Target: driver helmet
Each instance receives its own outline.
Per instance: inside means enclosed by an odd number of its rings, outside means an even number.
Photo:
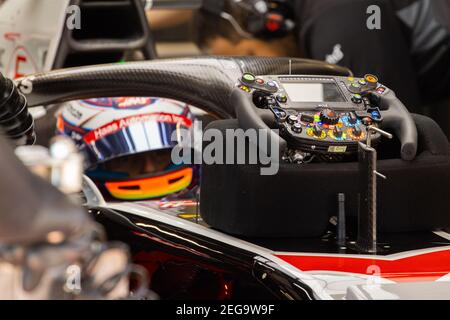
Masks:
[[[177,101],[166,99],[143,97],[121,97],[117,98],[101,98],[69,102],[62,106],[57,115],[57,132],[74,140],[81,151],[86,155],[86,175],[93,180],[105,196],[120,200],[131,201],[161,198],[181,191],[192,186],[195,180],[195,169],[192,165],[174,164],[171,159],[171,151],[179,142],[171,140],[173,136],[177,136],[181,129],[189,130],[192,126],[194,118],[188,105]]]

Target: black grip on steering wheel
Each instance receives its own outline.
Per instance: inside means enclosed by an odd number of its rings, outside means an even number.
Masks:
[[[395,95],[391,90],[383,95],[375,93],[374,94],[380,101],[381,111],[384,119],[382,123],[382,128],[384,129],[393,131],[399,139],[401,143],[401,158],[404,160],[410,161],[414,159],[417,153],[418,139],[417,129],[415,123],[407,109],[399,99]]]
[[[258,147],[261,151],[268,155],[270,150],[264,150],[264,147],[271,149],[271,147],[278,145],[281,153],[287,148],[287,142],[272,130],[269,127],[256,112],[256,107],[252,104],[250,94],[243,91],[235,87],[230,98],[230,99],[235,108],[235,112],[241,128],[245,130],[252,129],[258,130],[260,135],[262,133],[267,135],[265,141],[267,142],[266,146],[263,144],[259,144]]]

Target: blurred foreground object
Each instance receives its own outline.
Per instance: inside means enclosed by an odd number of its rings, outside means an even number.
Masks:
[[[48,233],[47,242],[24,247],[20,246],[11,246],[0,251],[0,300],[30,299],[34,300],[89,299],[103,299],[148,298],[146,272],[137,267],[130,266],[128,249],[123,245],[115,243],[111,244],[105,244],[97,238],[95,233],[86,234],[76,239],[60,242],[64,236],[58,232]],[[138,284],[137,290],[130,295],[130,275]]]
[[[82,186],[83,164],[83,157],[78,151],[74,143],[68,138],[59,136],[52,139],[49,149],[41,146],[25,146],[19,147],[15,150],[16,154],[25,165],[33,172],[51,183],[61,191],[67,194],[73,194],[81,191]]]
[[[0,127],[2,131],[1,134],[13,140],[16,145],[21,145],[34,144],[36,138],[34,130],[34,120],[28,110],[27,102],[24,96],[18,89],[12,80],[8,78],[5,78],[0,72]]]
[[[151,298],[147,292],[148,284],[146,273],[141,268],[130,265],[128,249],[124,245],[105,242],[103,231],[80,206],[75,205],[72,201],[43,179],[29,171],[14,154],[10,144],[0,135],[0,146],[2,153],[0,160],[0,171],[2,178],[0,182],[0,191],[2,195],[0,202],[0,299],[96,299]],[[42,149],[34,150],[35,154],[30,156],[31,152],[18,151],[36,172],[49,173],[50,178],[55,174],[68,177],[66,170],[71,170],[70,166],[58,165],[58,161],[68,161],[73,167],[79,166],[79,160],[72,152],[71,147],[61,140],[53,142],[51,150],[45,155]],[[68,190],[77,187],[77,183],[72,185],[63,179],[57,179],[58,185]],[[130,282],[132,278],[134,289],[130,292]]]

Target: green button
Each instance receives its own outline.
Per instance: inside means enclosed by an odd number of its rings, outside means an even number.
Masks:
[[[362,101],[362,96],[358,94],[354,94],[352,97],[351,101],[357,104],[360,104]]]
[[[249,73],[245,73],[243,76],[243,80],[248,82],[252,82],[255,81],[256,77],[253,74]]]
[[[286,103],[287,101],[287,97],[283,94],[281,94],[277,96],[277,100],[281,103]]]

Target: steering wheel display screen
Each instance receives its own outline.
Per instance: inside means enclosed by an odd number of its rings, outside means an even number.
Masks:
[[[341,93],[338,87],[335,83],[300,83],[284,82],[283,85],[289,98],[294,102],[344,102],[346,101],[344,97]]]

